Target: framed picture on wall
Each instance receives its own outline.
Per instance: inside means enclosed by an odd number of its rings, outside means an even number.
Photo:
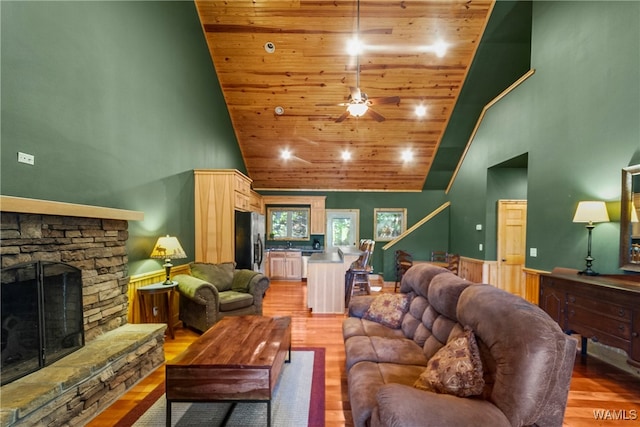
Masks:
[[[374,240],[379,241],[391,241],[403,233],[406,229],[406,208],[374,208]]]

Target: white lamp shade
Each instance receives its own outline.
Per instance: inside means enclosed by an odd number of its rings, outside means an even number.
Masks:
[[[188,258],[184,250],[176,237],[170,236],[168,235],[163,237],[158,238],[156,243],[150,256],[150,258],[165,259],[175,259]]]
[[[348,105],[347,109],[351,115],[355,116],[356,117],[360,117],[364,115],[367,111],[368,110],[368,106],[364,103],[353,103]]]
[[[607,211],[605,202],[601,201],[581,201],[578,205],[573,220],[574,223],[586,223],[609,222],[609,217]]]

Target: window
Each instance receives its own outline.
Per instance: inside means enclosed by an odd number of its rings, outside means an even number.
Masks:
[[[276,208],[267,208],[267,231],[271,240],[309,240],[309,227],[310,209],[299,207],[280,207]]]

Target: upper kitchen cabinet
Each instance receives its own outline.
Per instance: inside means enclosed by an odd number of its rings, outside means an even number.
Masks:
[[[252,180],[236,170],[194,170],[195,192],[195,261],[212,263],[231,262],[235,261],[235,214],[234,210],[243,211],[251,211],[251,184]]]
[[[325,204],[326,196],[263,196],[263,206],[297,206],[306,205],[310,206],[310,234],[315,235],[325,235]]]

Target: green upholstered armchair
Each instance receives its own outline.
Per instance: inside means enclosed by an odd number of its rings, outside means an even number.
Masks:
[[[262,273],[249,270],[235,270],[235,263],[210,264],[206,263],[190,263],[190,274],[182,274],[174,276],[173,280],[178,282],[178,289],[180,296],[180,319],[185,326],[204,332],[224,316],[237,315],[262,315],[262,309],[263,297],[270,284],[270,279]]]

